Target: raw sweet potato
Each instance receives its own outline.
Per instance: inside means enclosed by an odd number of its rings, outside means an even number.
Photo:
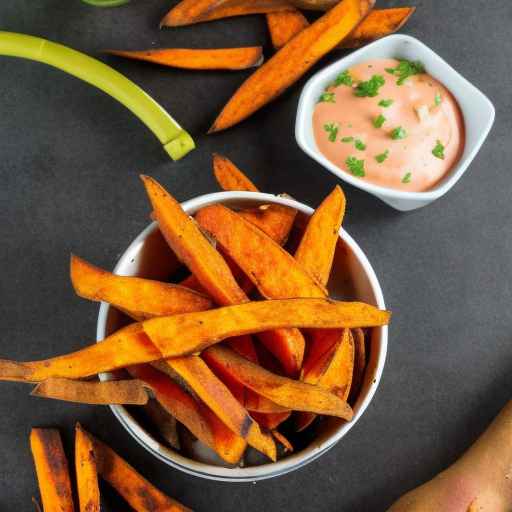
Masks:
[[[306,328],[321,328],[364,327],[388,325],[390,313],[363,303],[353,302],[339,302],[327,299],[288,299],[271,301],[259,301],[197,313],[191,313],[147,320],[142,324],[129,325],[100,342],[75,352],[50,359],[31,362],[19,362],[0,359],[0,380],[38,382],[53,377],[80,378],[136,364],[159,360],[163,357],[176,357],[196,353],[224,339],[239,335],[285,327],[296,326]]]
[[[155,399],[150,399],[143,409],[145,414],[148,418],[150,422],[155,428],[162,438],[166,441],[168,445],[178,450],[180,449],[180,442],[177,430],[177,419],[172,415]]]
[[[74,508],[72,496],[70,479],[67,460],[63,448],[59,431],[55,429],[33,428],[30,435],[30,444],[38,481],[41,498],[44,512],[73,512]]]
[[[345,212],[346,200],[341,188],[337,185],[332,192],[326,197],[311,217],[298,248],[295,253],[295,258],[299,264],[324,286],[326,286],[329,278],[337,242],[339,238],[339,232]]]
[[[309,26],[309,23],[302,13],[296,9],[293,10],[271,13],[266,14],[267,25],[271,38],[272,44],[276,50],[282,47],[296,35]]]
[[[154,511],[169,512],[191,512],[191,510],[173,499],[167,496],[155,487],[109,447],[105,444],[92,436],[88,434],[92,439],[97,465],[99,475],[114,488],[135,511],[140,512]]]
[[[80,512],[100,512],[100,494],[98,482],[98,476],[93,444],[91,439],[81,427],[78,422],[75,427],[75,468]]]
[[[143,405],[147,403],[149,398],[146,387],[142,381],[136,380],[102,381],[80,381],[61,378],[50,378],[41,382],[32,390],[31,395],[33,396],[87,404],[109,405],[110,404]]]
[[[189,7],[193,0],[185,0],[169,11],[160,24],[160,26],[178,26],[187,25],[219,19],[243,15],[272,12],[286,10],[291,8],[287,0],[242,0],[200,1],[196,7]]]
[[[301,77],[322,57],[331,50],[350,34],[357,25],[362,21],[374,4],[376,0],[343,0],[291,40],[269,60],[259,68],[246,80],[229,101],[211,127],[209,133],[221,131],[230,127],[245,119],[265,105],[276,98]]]
[[[258,192],[257,188],[249,179],[233,162],[226,157],[216,153],[213,153],[213,169],[216,180],[222,189],[228,191],[245,191]]]
[[[138,321],[157,316],[165,316],[195,311],[202,311],[212,307],[212,300],[203,295],[182,286],[142,278],[121,276],[116,275],[95,266],[72,254],[70,264],[70,275],[75,291],[79,296],[90,300],[108,302]]]
[[[266,454],[272,460],[276,460],[275,444],[270,436],[261,432],[258,426],[252,419],[246,410],[233,396],[228,389],[215,375],[200,357],[196,356],[167,359],[166,362],[193,390],[204,403],[218,416],[220,420],[236,434],[246,440],[250,445]]]
[[[359,328],[352,330],[355,351],[353,379],[348,401],[353,404],[357,399],[362,387],[367,361],[365,341],[365,336],[363,330]]]
[[[136,60],[140,60],[175,68],[203,70],[239,70],[259,66],[263,61],[262,47],[258,46],[254,47],[229,48],[221,49],[184,49],[180,48],[158,49],[153,49],[137,51],[108,50],[105,52],[113,55]]]
[[[295,410],[312,412],[341,417],[348,420],[352,419],[352,411],[349,405],[334,394],[320,387],[276,375],[249,361],[237,354],[229,348],[218,345],[205,350],[202,356],[207,363],[213,367],[221,366],[247,387],[280,405]]]
[[[339,46],[342,48],[356,48],[364,45],[400,30],[412,15],[416,8],[414,7],[396,7],[398,8],[380,9],[372,10],[369,14],[355,29],[347,38],[343,40]]]

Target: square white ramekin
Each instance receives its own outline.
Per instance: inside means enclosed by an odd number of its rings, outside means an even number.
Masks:
[[[296,120],[295,132],[297,143],[306,153],[338,177],[356,187],[376,196],[394,208],[403,211],[413,210],[429,204],[449,191],[462,176],[476,155],[486,138],[492,126],[495,115],[494,106],[484,94],[456,71],[436,53],[418,40],[410,36],[399,34],[385,37],[354,52],[316,73],[305,85],[299,101]],[[460,160],[438,185],[432,189],[424,192],[407,192],[374,185],[352,176],[335,165],[320,153],[315,142],[312,123],[313,112],[319,96],[325,88],[342,71],[361,62],[376,58],[401,58],[420,61],[425,65],[427,72],[446,86],[454,96],[460,106],[465,124],[465,147]]]

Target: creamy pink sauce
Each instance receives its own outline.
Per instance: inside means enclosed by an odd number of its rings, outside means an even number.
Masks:
[[[397,76],[386,72],[386,68],[396,68],[399,63],[396,59],[378,59],[364,62],[347,70],[354,82],[353,86],[342,85],[329,87],[327,91],[335,102],[319,102],[316,106],[313,117],[313,124],[315,139],[320,152],[340,169],[352,175],[345,161],[351,156],[364,161],[364,175],[361,179],[379,186],[408,191],[426,191],[433,187],[449,172],[460,157],[464,147],[464,125],[461,112],[455,99],[446,87],[426,73],[414,75],[406,79],[403,85],[397,85]],[[385,81],[375,97],[359,97],[354,94],[357,82],[370,80],[373,75],[381,75]],[[404,139],[393,140],[391,135],[392,130],[401,126],[407,133]],[[436,157],[432,152],[439,142],[444,146],[444,159]],[[376,128],[373,123],[380,114],[387,118],[381,128]],[[337,130],[335,141],[329,140],[333,138],[332,131],[326,131],[325,126],[333,123]],[[381,100],[394,100],[389,107],[378,106]],[[355,140],[360,141],[367,147],[361,151],[355,147]],[[374,158],[387,152],[387,157],[380,163]],[[354,138],[353,142],[341,142],[342,138]]]

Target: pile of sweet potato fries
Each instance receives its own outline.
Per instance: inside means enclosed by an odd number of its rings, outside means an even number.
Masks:
[[[160,184],[150,177],[142,176],[154,218],[178,265],[184,264],[191,274],[178,283],[114,275],[72,255],[71,280],[78,296],[94,301],[106,301],[132,319],[132,323],[102,340],[76,352],[35,362],[0,361],[0,379],[38,383],[32,394],[37,396],[97,404],[131,404],[145,406],[170,445],[180,446],[173,429],[177,421],[230,465],[239,463],[248,444],[275,462],[277,456],[276,439],[291,451],[291,447],[278,428],[288,417],[298,431],[308,426],[318,414],[352,419],[352,406],[359,392],[367,360],[364,328],[386,325],[390,313],[360,302],[341,302],[330,299],[326,289],[345,209],[345,196],[337,186],[309,219],[298,216],[294,208],[273,204],[237,212],[217,203],[200,209],[192,219]],[[215,174],[223,189],[253,190],[257,189],[226,157],[214,156]],[[104,382],[83,379],[122,369],[119,380]],[[151,395],[159,404],[157,409],[147,403]],[[296,237],[283,247],[292,232]]]
[[[376,0],[342,0],[338,2],[306,0],[301,2],[294,2],[290,0],[182,0],[168,12],[161,22],[160,27],[177,27],[242,15],[265,14],[272,43],[276,51],[272,57],[263,64],[262,47],[218,49],[153,49],[141,51],[108,50],[112,54],[174,67],[205,70],[212,69],[244,69],[262,64],[238,89],[218,116],[208,133],[217,132],[236,125],[276,98],[303,76],[318,60],[335,48],[356,48],[397,31],[403,26],[414,12],[415,7],[406,7],[382,9],[372,9]],[[293,4],[308,9],[322,9],[328,11],[310,24],[304,15]]]

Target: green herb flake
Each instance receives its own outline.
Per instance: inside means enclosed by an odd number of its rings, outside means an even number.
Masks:
[[[389,150],[386,149],[384,152],[375,156],[375,160],[379,163],[382,163],[388,158],[389,154]]]
[[[352,136],[348,136],[341,138],[341,142],[346,143],[350,143],[354,141],[354,137]]]
[[[401,181],[402,183],[407,184],[411,182],[412,174],[411,172],[407,172],[403,177]]]
[[[379,101],[378,105],[382,107],[387,108],[391,106],[394,102],[394,100],[390,99],[386,99],[388,100],[383,100]]]
[[[373,75],[370,80],[366,81],[359,82],[355,90],[355,95],[359,97],[374,97],[378,95],[379,88],[385,84],[385,78],[381,75]]]
[[[443,159],[445,158],[444,151],[445,148],[443,144],[438,140],[436,141],[436,145],[432,151],[432,153],[436,158]]]
[[[398,79],[396,83],[398,86],[403,85],[408,78],[414,75],[425,73],[425,69],[423,64],[419,61],[411,61],[404,59],[399,59],[399,64],[394,68],[386,68],[385,71],[397,77]]]
[[[378,115],[373,121],[373,126],[376,128],[381,128],[385,122],[386,120],[385,116],[384,116],[381,114]]]
[[[353,80],[351,76],[350,75],[348,70],[345,70],[336,77],[333,83],[334,86],[338,86],[342,85],[351,86],[353,85]]]
[[[407,137],[407,133],[405,129],[400,126],[391,131],[391,138],[394,140],[399,140],[404,139]]]
[[[355,176],[360,177],[364,177],[365,175],[364,164],[364,160],[360,160],[353,156],[349,156],[346,160],[345,162],[350,172]]]
[[[442,98],[440,93],[438,91],[435,96],[434,102],[436,106],[439,106],[442,102]]]
[[[326,91],[321,94],[318,100],[318,103],[322,102],[335,103],[335,93]]]
[[[363,151],[366,149],[366,144],[364,144],[364,142],[359,139],[356,139],[354,143],[355,148],[358,150]]]
[[[338,132],[339,127],[337,123],[329,123],[324,125],[324,130],[329,134],[328,136],[328,140],[335,143]]]

